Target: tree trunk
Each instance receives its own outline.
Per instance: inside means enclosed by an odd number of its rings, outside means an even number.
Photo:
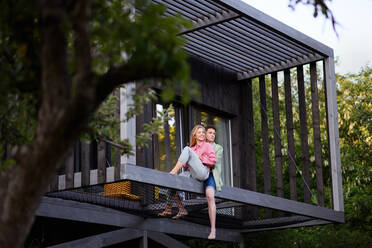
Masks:
[[[34,217],[43,195],[46,191],[48,186],[56,175],[59,162],[86,126],[91,115],[97,106],[95,102],[95,88],[92,83],[89,88],[85,83],[90,80],[90,62],[84,64],[83,68],[78,69],[76,78],[85,82],[84,92],[75,91],[75,95],[71,94],[71,82],[68,77],[67,60],[67,49],[66,34],[63,30],[62,23],[66,21],[64,1],[50,1],[46,0],[41,2],[42,47],[41,54],[43,95],[42,104],[39,112],[35,138],[31,144],[22,146],[14,151],[15,164],[8,167],[0,173],[0,247],[21,247],[32,225]],[[82,16],[80,22],[86,24],[89,11],[89,5],[87,1],[80,1],[76,6],[75,14]],[[77,42],[77,48],[81,47],[81,42],[90,42],[85,36]],[[82,25],[74,25],[80,32]],[[90,61],[90,57],[85,58]]]

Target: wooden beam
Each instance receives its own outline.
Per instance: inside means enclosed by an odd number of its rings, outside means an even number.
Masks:
[[[206,226],[189,222],[183,220],[179,220],[175,221],[167,218],[148,218],[142,223],[134,227],[133,228],[171,234],[199,238],[206,239],[210,232],[210,228]],[[232,229],[216,228],[216,240],[231,242],[240,242],[242,239],[242,237],[239,231],[240,230]]]
[[[256,9],[240,0],[217,0],[221,3],[237,12],[242,14],[242,15],[254,20],[259,23],[265,25],[263,26],[268,27],[275,32],[287,37],[291,40],[304,44],[307,48],[318,51],[323,54],[330,56],[333,56],[333,50],[329,47],[296,30],[285,24],[262,12]]]
[[[184,30],[178,35],[182,35],[198,31],[198,30],[208,28],[206,27],[214,26],[218,24],[232,20],[240,16],[236,13],[232,11],[227,11],[223,10],[222,13],[220,13],[216,12],[216,15],[210,15],[210,16],[203,19],[198,18],[196,23],[194,23],[194,27],[186,30]]]
[[[311,217],[337,222],[344,222],[344,213],[340,211],[336,211],[329,209],[304,203],[264,194],[248,190],[233,187],[223,186],[222,191],[216,192],[216,197],[222,199],[230,201],[263,207]],[[203,183],[194,179],[175,175],[164,172],[127,164],[128,165],[122,164],[122,178],[125,180],[129,180],[163,187],[170,188],[193,193],[204,194],[204,188]]]
[[[263,228],[249,229],[245,229],[241,230],[242,232],[243,233],[258,232],[274,230],[280,230],[284,229],[295,228],[311,226],[315,226],[322,225],[330,224],[333,223],[328,221],[322,220],[312,220],[305,222],[296,224],[292,224],[288,225],[275,227]]]
[[[259,77],[260,106],[261,118],[261,126],[262,148],[262,152],[264,171],[264,193],[267,194],[271,195],[271,182],[270,163],[269,148],[268,125],[267,107],[266,100],[266,87],[265,76],[263,75]],[[270,209],[266,209],[265,214],[266,218],[271,218],[272,216],[272,212]]]
[[[166,247],[170,247],[170,248],[174,247],[181,248],[185,248],[189,247],[187,246],[181,242],[171,237],[170,236],[160,232],[156,232],[148,231],[147,234],[148,234],[148,238],[155,241],[160,244]]]
[[[90,182],[90,144],[84,141],[81,144],[81,185],[84,186],[89,186]]]
[[[289,68],[295,67],[299,65],[308,64],[308,63],[318,61],[324,58],[325,57],[316,54],[312,54],[307,57],[303,58],[299,57],[295,59],[284,61],[286,62],[282,62],[279,64],[266,66],[264,67],[260,67],[251,71],[241,72],[237,74],[238,76],[238,80],[243,80],[248,78],[252,78],[270,73],[280,71]]]
[[[277,74],[276,72],[271,74],[271,78],[272,100],[273,118],[274,140],[275,160],[276,174],[276,178],[277,196],[280,197],[284,197],[283,177],[282,162],[282,155],[281,134],[279,109],[279,105],[278,84]]]
[[[311,202],[311,194],[310,171],[309,150],[308,139],[307,120],[306,105],[305,86],[304,79],[303,66],[301,65],[297,67],[298,96],[299,100],[300,129],[301,148],[302,152],[302,176],[303,182],[304,202],[309,203]]]
[[[67,154],[66,161],[65,159],[66,173],[66,182],[65,185],[67,186],[65,187],[70,189],[74,187],[74,149],[72,148],[71,147]]]
[[[85,203],[68,200],[58,199],[60,198],[43,197],[42,201],[36,213],[37,216],[70,220],[77,221],[107,225],[122,227],[134,226],[142,222],[144,218],[137,216],[120,211],[92,204]]]
[[[290,200],[297,200],[296,176],[296,165],[295,158],[294,135],[294,127],[293,120],[292,103],[291,88],[291,84],[290,69],[286,69],[284,72],[285,97],[286,120],[287,139],[288,151],[289,178],[290,182]]]
[[[97,157],[98,155],[97,162],[97,183],[100,184],[105,183],[106,181],[106,143],[102,141],[100,141],[97,146]]]
[[[326,91],[327,111],[329,147],[329,151],[331,168],[332,190],[332,200],[334,210],[339,211],[344,211],[344,204],[342,188],[342,178],[341,163],[340,154],[339,135],[338,124],[337,105],[336,84],[336,80],[334,64],[334,57],[329,57],[324,60],[324,70]]]
[[[319,102],[317,73],[316,63],[312,62],[310,65],[310,71],[311,91],[312,107],[313,129],[314,152],[315,160],[316,175],[317,195],[317,201],[320,206],[324,206],[324,192],[322,166],[322,151],[321,138],[320,123]]]
[[[186,221],[180,220],[175,221],[167,218],[146,218],[120,211],[92,204],[78,202],[69,200],[65,200],[56,198],[44,197],[37,212],[37,216],[62,219],[114,226],[121,227],[127,227],[147,231],[159,232],[197,238],[207,238],[209,234],[209,228],[203,225],[192,223]],[[232,229],[216,228],[217,240],[232,242],[240,242],[242,238],[238,230]],[[139,168],[149,170],[149,169],[137,166]]]
[[[126,228],[122,229],[95,235],[80,239],[52,246],[49,246],[49,248],[78,248],[82,247],[97,248],[107,247],[108,246],[117,244],[142,237],[143,237],[146,231],[139,230]]]

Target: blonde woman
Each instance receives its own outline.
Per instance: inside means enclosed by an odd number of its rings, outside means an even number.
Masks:
[[[186,146],[183,150],[175,166],[170,172],[172,174],[177,174],[183,166],[186,170],[186,172],[181,174],[184,176],[189,176],[200,181],[205,181],[209,176],[210,170],[216,162],[216,155],[213,148],[211,144],[205,141],[206,133],[205,128],[201,125],[196,125],[191,132],[190,143],[190,147]],[[168,216],[172,214],[172,201],[174,198],[179,209],[179,211],[176,216],[173,217],[173,219],[177,219],[188,214],[187,210],[185,209],[180,200],[179,195],[172,190],[170,194],[167,205],[165,209],[162,213],[159,213],[159,216]]]

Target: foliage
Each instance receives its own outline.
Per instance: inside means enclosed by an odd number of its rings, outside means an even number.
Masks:
[[[335,17],[329,7],[327,2],[331,2],[333,0],[289,0],[289,7],[293,9],[295,9],[296,5],[300,3],[307,5],[311,5],[313,8],[313,16],[316,17],[319,15],[319,12],[327,19],[331,20],[334,31],[336,31],[336,27],[337,23]]]
[[[145,67],[144,61],[150,58],[157,63],[154,69],[155,78],[156,71],[166,71],[156,83],[163,88],[162,98],[168,101],[174,98],[175,91],[180,92],[185,103],[189,100],[191,96],[197,94],[196,84],[188,79],[189,68],[186,62],[186,53],[181,49],[184,39],[177,35],[182,27],[190,27],[190,23],[178,17],[163,17],[164,7],[151,4],[147,1],[115,0],[101,1],[95,0],[92,5],[92,12],[90,26],[90,41],[92,56],[92,70],[97,76],[104,75],[114,69],[129,63],[140,63]],[[9,1],[1,7],[0,58],[2,66],[0,70],[1,83],[0,88],[0,156],[5,158],[10,156],[10,150],[17,145],[28,144],[33,140],[38,119],[38,112],[42,101],[40,52],[41,42],[40,36],[41,30],[39,11],[36,6],[29,1],[18,1],[13,3]],[[127,140],[121,141],[119,135],[119,121],[115,113],[117,96],[111,94],[102,104],[92,117],[89,125],[82,136],[85,139],[96,139],[100,137],[108,138],[124,146],[124,153],[131,154],[133,148]],[[149,86],[150,81],[144,80],[144,86],[137,90],[133,96],[134,101],[127,114],[127,118],[142,112],[144,104],[151,100],[155,100],[156,96]],[[69,72],[72,76],[77,73],[76,56],[74,49],[74,35],[72,29],[72,24],[67,17],[64,24],[67,38],[69,59],[68,64]],[[148,141],[148,135],[142,133],[138,140],[141,146]],[[156,133],[156,123],[150,123],[146,129]]]

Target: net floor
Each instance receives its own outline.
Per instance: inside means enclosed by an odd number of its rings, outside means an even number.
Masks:
[[[178,196],[182,204],[189,213],[181,219],[208,226],[209,225],[208,208],[207,200],[205,196],[186,192],[179,192],[169,189],[135,182],[125,181],[123,182],[102,185],[92,186],[71,190],[47,193],[47,196],[99,205],[146,217],[157,218],[170,218],[178,213],[178,208],[175,199]],[[270,228],[302,223],[313,219],[305,216],[291,215],[282,212],[272,211],[271,215],[268,219],[266,214],[271,210],[248,205],[243,205],[239,203],[216,198],[217,215],[216,224],[217,228],[246,229],[253,229]],[[172,205],[172,215],[165,217],[160,217],[157,215],[165,210],[167,204]]]

